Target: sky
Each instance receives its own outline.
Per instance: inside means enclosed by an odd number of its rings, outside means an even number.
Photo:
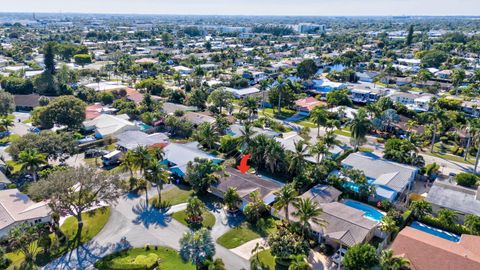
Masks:
[[[480,15],[480,0],[0,0],[0,12],[59,12],[70,13],[74,12],[83,13],[169,14],[210,15],[293,15],[334,16],[374,16],[407,15],[430,15],[434,16],[453,15]]]

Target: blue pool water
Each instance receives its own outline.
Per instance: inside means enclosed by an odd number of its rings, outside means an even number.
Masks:
[[[415,221],[409,226],[416,229],[427,233],[453,242],[459,242],[461,238],[457,235],[429,226],[425,225],[425,224]]]
[[[345,181],[343,184],[344,187],[349,189],[357,193],[359,192],[360,186],[359,184],[349,181]],[[367,181],[370,185],[371,184],[375,181],[371,179],[367,179]]]
[[[153,127],[144,123],[141,123],[138,125],[141,131],[143,131],[148,130],[152,128]]]
[[[364,212],[364,217],[375,221],[381,221],[384,216],[384,214],[378,210],[373,207],[370,206],[356,201],[350,200],[345,200],[343,203],[346,205]]]

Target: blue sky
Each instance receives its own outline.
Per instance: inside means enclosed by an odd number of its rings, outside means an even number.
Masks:
[[[70,12],[93,13],[116,13],[167,14],[192,14],[215,15],[316,15],[320,16],[339,15],[357,15],[361,16],[370,15],[480,15],[480,0],[0,0],[0,12]]]

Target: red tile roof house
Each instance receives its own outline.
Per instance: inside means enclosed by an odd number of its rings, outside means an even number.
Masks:
[[[455,242],[444,239],[421,231],[410,227],[405,227],[397,236],[391,247],[394,252],[394,255],[403,257],[409,259],[411,264],[410,266],[412,270],[476,270],[480,269],[480,237],[476,236],[463,234],[459,242]]]
[[[307,97],[307,98],[296,100],[298,101],[295,101],[296,108],[297,110],[300,114],[309,115],[310,113],[315,107],[323,105],[324,103],[312,97]]]

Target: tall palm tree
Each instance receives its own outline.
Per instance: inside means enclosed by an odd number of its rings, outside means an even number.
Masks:
[[[324,157],[328,152],[328,149],[325,143],[324,138],[320,138],[322,139],[318,139],[316,143],[310,146],[309,151],[309,152],[311,155],[316,157],[316,161],[317,165],[321,161],[320,157]]]
[[[317,137],[321,136],[320,135],[320,126],[324,126],[327,124],[328,118],[328,112],[322,107],[317,106],[317,107],[314,108],[310,114],[310,118],[317,126]]]
[[[147,168],[145,172],[145,176],[146,180],[154,184],[155,182],[158,195],[158,204],[159,208],[162,204],[161,193],[163,189],[163,185],[169,182],[169,179],[170,173],[158,160],[154,159],[153,159],[151,163]]]
[[[33,176],[33,180],[35,183],[37,179],[37,170],[43,165],[47,163],[46,161],[46,157],[44,154],[40,153],[35,149],[28,149],[19,153],[18,159],[18,163],[21,165],[21,169],[22,171],[26,171]]]
[[[128,171],[130,174],[130,178],[133,178],[134,176],[134,172],[136,168],[137,163],[136,162],[136,158],[135,153],[131,150],[129,150],[122,156],[120,166],[123,171]]]
[[[251,120],[253,116],[254,116],[258,109],[258,99],[254,97],[249,96],[242,100],[241,104],[241,108],[240,111],[243,111],[241,110],[246,109],[248,113],[249,119],[250,120]]]
[[[289,217],[289,205],[295,201],[297,200],[297,196],[298,194],[294,188],[293,184],[291,183],[284,185],[280,190],[274,193],[275,197],[276,195],[276,201],[273,205],[275,209],[279,210],[283,208],[285,212],[285,217],[288,223],[290,222]]]
[[[241,131],[241,135],[239,138],[239,144],[240,150],[245,149],[246,149],[251,146],[251,143],[253,138],[256,133],[253,129],[253,126],[249,123],[247,123]]]
[[[382,270],[405,270],[410,269],[410,261],[404,257],[396,256],[393,255],[393,251],[391,249],[387,249],[382,251],[380,257],[379,262],[380,260],[380,266]]]
[[[302,236],[306,236],[303,234],[306,232],[310,232],[311,228],[310,222],[321,226],[326,226],[326,221],[325,221],[319,217],[323,214],[323,210],[319,207],[318,203],[310,198],[303,198],[293,203],[293,205],[298,210],[292,214],[299,219],[299,221],[303,228],[302,232]]]
[[[151,163],[153,157],[147,147],[142,146],[135,149],[134,152],[136,166],[140,171],[142,175],[144,175],[147,168]]]
[[[429,121],[432,125],[433,130],[432,133],[431,149],[430,150],[433,154],[434,150],[434,146],[436,141],[436,137],[439,127],[446,121],[446,117],[444,111],[435,104],[432,111],[427,116]]]
[[[209,149],[213,149],[215,145],[219,140],[219,135],[217,131],[214,126],[208,123],[205,123],[200,125],[196,134],[197,139],[204,145],[206,145]]]
[[[259,243],[257,242],[255,246],[251,251],[251,253],[253,256],[251,260],[251,268],[252,270],[256,270],[261,269],[261,263],[259,254],[260,252],[265,250],[265,247]]]
[[[268,167],[270,170],[270,172],[274,173],[277,169],[277,167],[282,159],[283,159],[284,150],[282,146],[277,142],[273,140],[272,140],[270,141],[269,141],[266,147],[266,151],[264,153],[264,157],[265,163]]]
[[[279,77],[276,82],[278,83],[273,87],[278,91],[278,111],[280,114],[281,110],[281,102],[283,93],[286,91],[288,86],[284,79],[281,77]]]
[[[480,124],[479,119],[476,118],[472,119],[467,119],[465,127],[467,135],[467,144],[465,150],[464,156],[464,160],[467,160],[469,151],[472,144],[472,142],[476,142],[478,139],[479,134],[480,136]]]
[[[305,158],[309,157],[311,156],[309,152],[308,151],[308,145],[305,141],[301,140],[294,143],[294,148],[295,148],[291,156],[289,165],[288,170],[290,173],[294,173],[304,169]]]
[[[349,128],[350,127],[352,138],[351,142],[355,149],[355,150],[366,141],[366,136],[369,130],[371,125],[371,121],[367,118],[366,112],[362,109],[360,109],[357,113],[353,113],[353,118],[348,124]]]
[[[342,144],[341,143],[341,141],[337,139],[337,136],[333,130],[331,131],[327,131],[323,137],[323,139],[324,143],[328,150],[332,149],[333,146]],[[327,150],[327,154],[328,156],[328,152]]]

